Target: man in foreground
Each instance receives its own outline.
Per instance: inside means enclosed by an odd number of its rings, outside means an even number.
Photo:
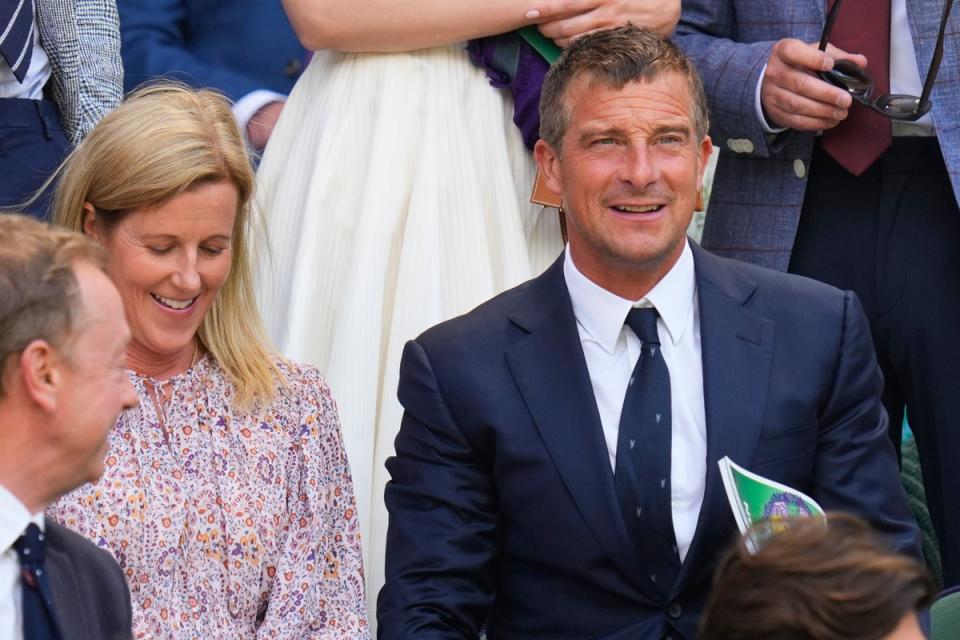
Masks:
[[[881,380],[865,319],[854,295],[808,280],[718,258],[688,242],[686,234],[711,148],[703,90],[696,72],[676,47],[652,32],[628,26],[585,36],[567,48],[544,82],[537,160],[551,190],[561,196],[568,220],[569,248],[546,273],[463,316],[433,328],[405,346],[398,394],[405,410],[385,498],[391,518],[387,544],[387,581],[377,603],[381,638],[474,638],[483,625],[491,638],[694,638],[718,552],[736,532],[716,463],[725,455],[744,467],[808,493],[828,509],[852,511],[866,518],[899,550],[919,556],[918,534],[903,493],[880,399]]]
[[[7,638],[99,640],[131,637],[130,596],[122,571],[110,555],[78,535],[42,517],[44,507],[81,484],[98,479],[103,471],[106,436],[121,411],[137,402],[125,369],[125,350],[129,335],[119,294],[102,270],[103,258],[98,247],[79,234],[58,230],[21,216],[0,216],[0,636]]]

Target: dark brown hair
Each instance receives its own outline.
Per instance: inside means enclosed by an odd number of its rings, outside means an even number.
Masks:
[[[102,269],[104,265],[104,253],[92,240],[81,234],[48,225],[22,215],[0,213],[0,398],[4,393],[4,380],[10,356],[23,350],[34,340],[43,340],[58,348],[66,349],[81,309],[79,286],[74,270],[75,263],[83,261]]]
[[[569,115],[565,102],[565,94],[572,81],[580,75],[589,75],[593,82],[619,89],[632,81],[650,81],[665,73],[678,72],[687,79],[691,101],[691,113],[697,138],[701,141],[709,132],[709,120],[707,104],[701,80],[692,63],[673,43],[653,31],[628,24],[622,27],[594,32],[577,39],[564,51],[548,72],[543,84],[540,102],[540,135],[557,153],[561,152],[562,140],[569,123]]]
[[[726,556],[719,566],[710,599],[700,625],[700,640],[878,640],[892,632],[907,614],[929,606],[935,594],[935,586],[926,568],[916,560],[890,551],[861,519],[842,514],[828,514],[828,523],[820,518],[793,521],[786,530],[773,536],[752,556],[743,540]]]

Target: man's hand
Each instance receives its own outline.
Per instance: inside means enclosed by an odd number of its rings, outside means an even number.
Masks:
[[[575,38],[596,30],[621,26],[628,22],[655,30],[665,36],[670,36],[680,17],[680,0],[545,0],[537,6],[541,22],[538,27],[543,35],[554,40],[560,47],[565,47]]]
[[[769,57],[765,73],[761,82],[761,103],[771,125],[807,131],[822,130],[832,128],[847,117],[853,99],[847,92],[817,77],[815,72],[831,70],[836,60],[845,59],[865,68],[868,61],[863,55],[849,54],[829,44],[825,53],[818,49],[817,44],[810,44],[794,39],[782,39],[776,43]]]
[[[267,104],[260,108],[253,116],[248,123],[246,129],[247,138],[255,150],[260,151],[264,149],[280,116],[284,103],[281,101],[275,101]]]

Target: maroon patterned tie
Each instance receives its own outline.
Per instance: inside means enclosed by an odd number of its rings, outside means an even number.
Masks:
[[[890,0],[843,0],[829,39],[831,44],[849,53],[859,53],[867,56],[869,73],[875,82],[873,97],[889,93]],[[855,175],[860,175],[890,146],[892,139],[890,120],[858,102],[854,102],[847,118],[835,127],[824,132],[822,141],[823,148],[841,165]],[[833,5],[834,0],[828,0],[829,6]]]

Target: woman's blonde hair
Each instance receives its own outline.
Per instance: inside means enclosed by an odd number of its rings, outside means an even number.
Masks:
[[[54,222],[82,232],[85,202],[96,208],[98,222],[108,234],[126,215],[140,208],[155,206],[202,185],[225,181],[237,188],[238,206],[233,230],[231,270],[199,330],[200,339],[236,386],[238,402],[247,406],[255,400],[270,400],[281,375],[274,362],[253,294],[250,258],[251,242],[257,233],[250,207],[254,186],[254,174],[244,141],[226,98],[211,90],[196,90],[180,84],[165,82],[143,86],[129,95],[122,105],[104,117],[61,166],[53,204]]]

